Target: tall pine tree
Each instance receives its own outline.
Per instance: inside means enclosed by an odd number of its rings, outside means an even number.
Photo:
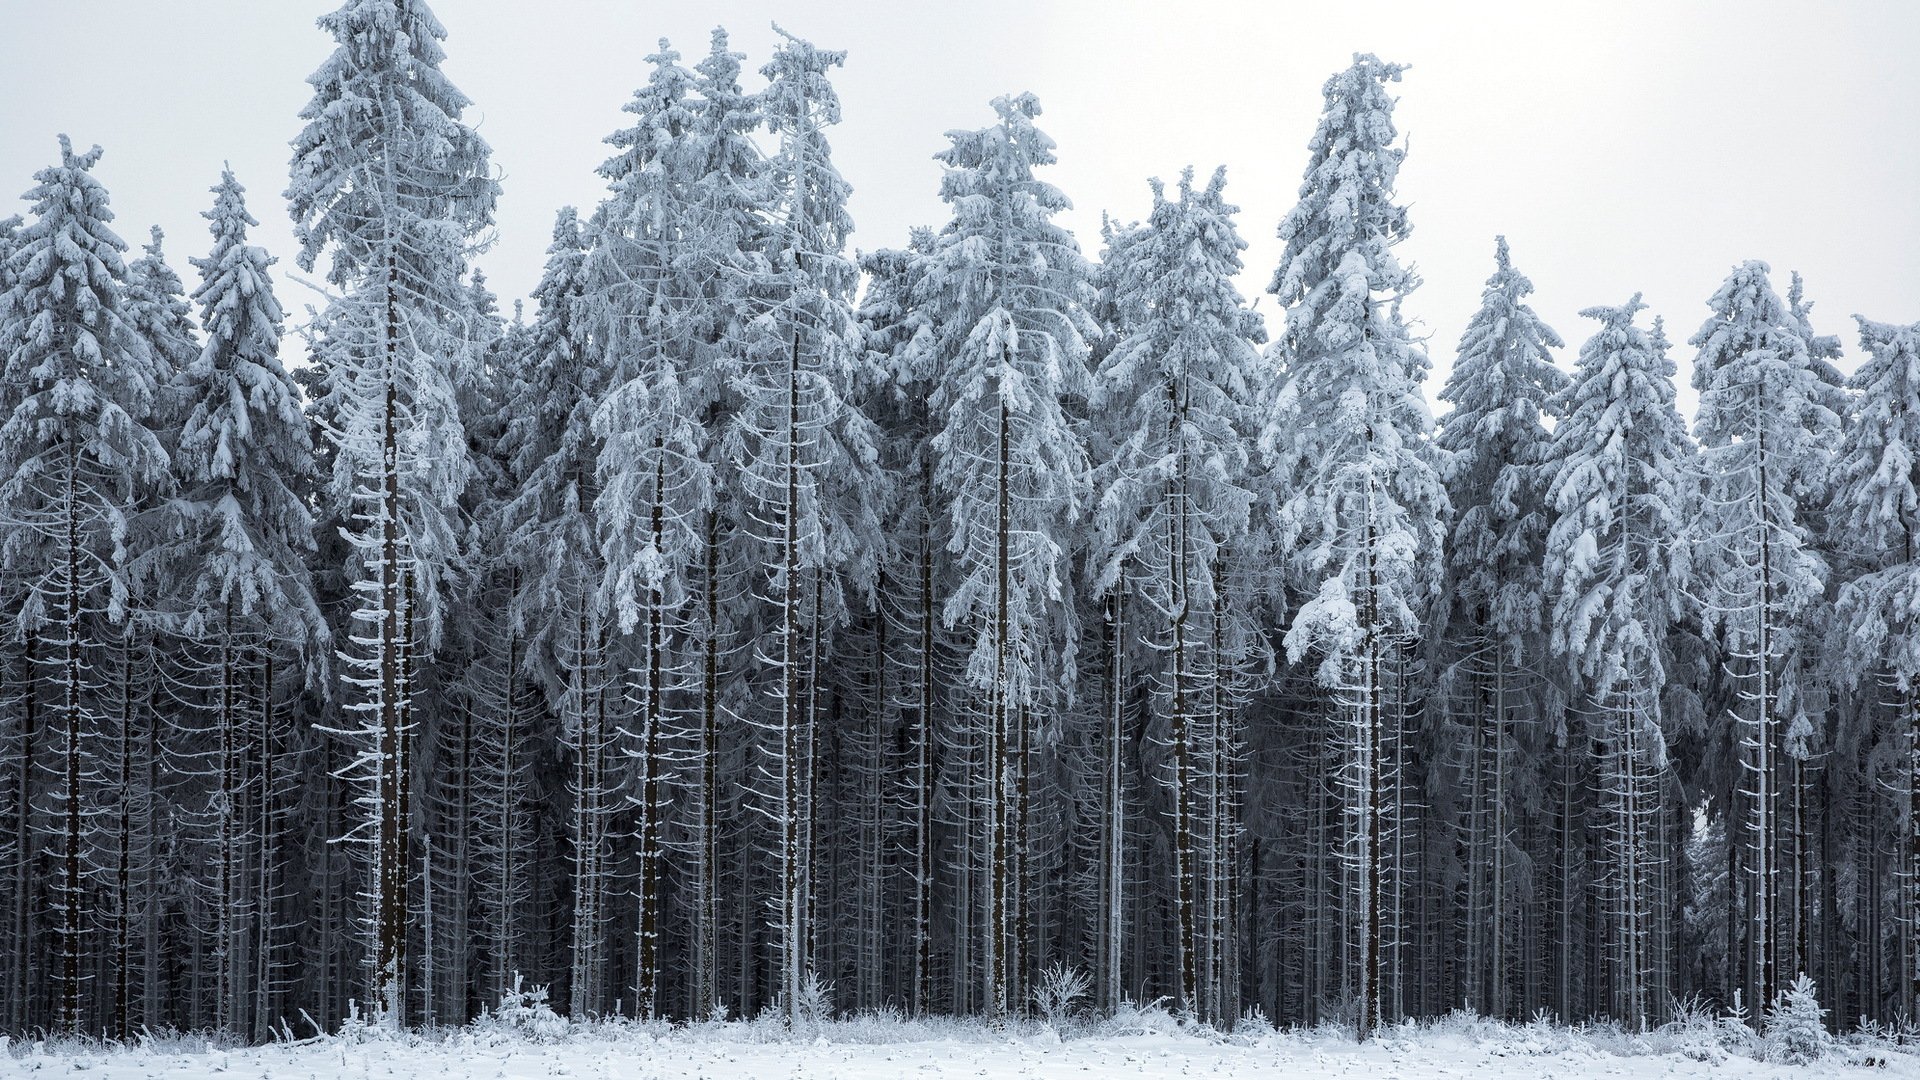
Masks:
[[[404,1023],[412,878],[414,873],[411,748],[421,716],[415,710],[419,671],[438,646],[448,579],[457,573],[463,534],[456,507],[471,471],[455,385],[468,362],[463,275],[467,258],[489,226],[499,187],[489,171],[487,145],[460,117],[470,101],[441,73],[443,28],[422,0],[353,0],[318,21],[339,47],[308,80],[315,94],[300,115],[308,123],[295,140],[288,195],[305,270],[330,251],[327,280],[340,290],[327,311],[328,378],[342,408],[326,432],[336,447],[328,492],[350,540],[348,579],[357,605],[343,647],[344,687],[362,820],[349,836],[367,855],[364,894],[368,999],[384,1024]]]
[[[1286,373],[1261,441],[1273,461],[1279,550],[1290,553],[1290,579],[1302,598],[1284,638],[1289,660],[1317,659],[1315,676],[1339,714],[1346,761],[1340,775],[1345,831],[1341,847],[1352,895],[1346,907],[1358,1032],[1364,1039],[1385,1019],[1386,946],[1398,930],[1386,922],[1392,784],[1400,763],[1391,757],[1397,708],[1394,671],[1422,629],[1423,610],[1437,588],[1447,500],[1427,438],[1432,420],[1418,389],[1428,361],[1400,318],[1399,302],[1418,282],[1391,252],[1409,231],[1406,209],[1394,202],[1394,182],[1405,151],[1397,145],[1387,84],[1398,81],[1404,68],[1365,54],[1324,86],[1325,110],[1309,146],[1311,155],[1298,202],[1278,228],[1286,247],[1270,289],[1287,308],[1286,328],[1274,349]]]

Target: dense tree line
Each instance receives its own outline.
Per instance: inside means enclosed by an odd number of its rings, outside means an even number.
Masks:
[[[1014,94],[939,154],[948,223],[857,257],[831,142],[840,54],[783,33],[751,89],[723,31],[692,66],[663,41],[611,144],[598,207],[560,210],[533,302],[504,317],[471,260],[489,238],[499,186],[461,93],[441,72],[443,30],[420,0],[352,0],[320,21],[337,48],[313,75],[285,191],[305,267],[329,289],[294,348],[240,181],[221,175],[191,293],[153,241],[130,263],[93,164],[65,140],[0,240],[0,1027],[124,1036],[166,1026],[261,1039],[308,1022],[462,1023],[525,979],[575,1015],[677,1017],[881,1008],[1001,1017],[1026,1010],[1048,971],[1086,971],[1099,1008],[1164,996],[1201,1021],[1384,1022],[1466,1006],[1490,1015],[1657,1021],[1690,995],[1755,1016],[1804,971],[1837,1019],[1913,1020],[1920,1003],[1920,328],[1858,320],[1863,362],[1849,379],[1794,276],[1783,297],[1764,262],[1734,267],[1689,343],[1700,407],[1690,430],[1676,409],[1674,345],[1638,299],[1585,311],[1594,328],[1566,368],[1504,240],[1432,415],[1426,349],[1401,314],[1419,279],[1394,253],[1413,223],[1396,196],[1395,66],[1364,55],[1331,79],[1270,290],[1283,312],[1273,336],[1237,289],[1244,249],[1222,172],[1152,183],[1146,217],[1107,225],[1093,259],[1064,227],[1038,100]]]

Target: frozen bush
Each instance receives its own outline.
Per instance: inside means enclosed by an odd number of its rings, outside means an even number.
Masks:
[[[568,1034],[570,1023],[551,1009],[548,999],[548,986],[525,987],[521,975],[516,973],[512,987],[503,993],[501,1000],[494,1010],[479,1021],[479,1026],[492,1031],[510,1034],[535,1042],[550,1042]]]
[[[1057,962],[1042,970],[1038,984],[1032,991],[1033,1002],[1047,1027],[1060,1034],[1081,1000],[1085,997],[1091,985],[1088,977],[1076,967]]]
[[[1833,1040],[1824,1023],[1825,1011],[1819,1003],[1813,981],[1802,972],[1779,997],[1766,1022],[1766,1051],[1769,1059],[1794,1064],[1806,1064],[1819,1061],[1832,1049]]]

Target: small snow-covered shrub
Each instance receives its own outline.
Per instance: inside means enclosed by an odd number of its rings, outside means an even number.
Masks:
[[[1546,1055],[1559,1052],[1567,1046],[1569,1039],[1567,1029],[1558,1023],[1546,1008],[1537,1009],[1527,1022],[1516,1026],[1509,1044],[1510,1052],[1531,1055]]]
[[[1802,972],[1781,995],[1767,1017],[1765,1038],[1767,1058],[1793,1064],[1806,1064],[1818,1061],[1832,1049],[1833,1040],[1824,1023],[1825,1010],[1820,1006],[1813,981]]]
[[[1076,967],[1062,963],[1056,963],[1043,969],[1037,985],[1032,992],[1033,1003],[1047,1027],[1059,1034],[1091,987],[1090,978]]]
[[[477,1026],[490,1031],[517,1036],[535,1042],[550,1042],[568,1034],[571,1024],[553,1011],[548,1000],[548,986],[525,987],[520,975],[516,973],[512,987],[503,993],[500,1003],[489,1013],[477,1021]]]
[[[1670,1021],[1649,1035],[1649,1045],[1658,1052],[1671,1053],[1707,1064],[1721,1064],[1729,1058],[1727,1023],[1703,997],[1696,995],[1687,999],[1674,1002]],[[1746,1037],[1746,1027],[1739,1025],[1740,1037]]]
[[[808,971],[801,982],[791,1015],[792,1030],[808,1032],[816,1030],[820,1025],[833,1019],[835,1011],[833,1000],[834,983],[823,978],[815,971]],[[777,1018],[784,1023],[789,1016],[783,1000],[777,1004]]]
[[[348,1003],[348,1014],[341,1022],[337,1037],[343,1044],[351,1046],[370,1042],[389,1041],[394,1038],[395,1030],[381,1021],[379,1017],[362,1014],[359,1001],[350,999]]]
[[[1178,1034],[1182,1029],[1181,1023],[1167,1007],[1168,998],[1160,997],[1142,1005],[1129,999],[1121,1002],[1110,1016],[1097,1027],[1100,1035],[1110,1036],[1165,1035]]]
[[[1461,1007],[1453,1009],[1432,1021],[1430,1027],[1434,1033],[1453,1034],[1469,1040],[1477,1045],[1504,1044],[1511,1033],[1508,1025],[1483,1015],[1470,1008]]]
[[[1225,1044],[1240,1046],[1262,1046],[1274,1038],[1277,1032],[1276,1027],[1259,1006],[1255,1004],[1247,1007],[1229,1032],[1223,1033],[1222,1040]]]

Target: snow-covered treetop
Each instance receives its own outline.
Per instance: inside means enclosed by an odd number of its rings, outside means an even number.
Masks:
[[[1826,479],[1825,451],[1833,446],[1840,419],[1829,408],[1831,396],[1808,345],[1822,343],[1808,332],[1802,314],[1787,305],[1772,289],[1765,262],[1748,261],[1735,268],[1708,302],[1714,313],[1689,341],[1699,349],[1693,368],[1693,385],[1701,397],[1694,432],[1710,458],[1725,447],[1743,459],[1758,448],[1744,444],[1765,442],[1771,468],[1784,488],[1799,496]]]
[[[103,153],[98,146],[76,155],[66,134],[59,136],[61,162],[35,173],[36,186],[23,196],[32,203],[32,220],[14,234],[6,270],[9,287],[0,297],[0,349],[5,349],[0,379],[15,387],[65,386],[52,400],[57,412],[90,414],[102,404],[92,396],[95,388],[106,390],[116,406],[138,416],[151,406],[154,392],[150,350],[125,313],[126,245],[108,226],[114,218],[106,189],[90,172]]]
[[[1407,66],[1383,62],[1371,54],[1356,54],[1352,66],[1330,78],[1323,88],[1325,109],[1309,145],[1310,160],[1300,188],[1298,204],[1283,218],[1277,233],[1287,246],[1269,288],[1289,310],[1289,334],[1310,335],[1322,323],[1322,310],[1339,299],[1339,290],[1323,288],[1327,282],[1347,273],[1343,268],[1348,253],[1360,252],[1372,291],[1396,295],[1412,288],[1411,275],[1392,257],[1391,248],[1411,232],[1406,209],[1393,201],[1394,184],[1406,150],[1395,145],[1397,132],[1392,120],[1394,101],[1385,84],[1398,81]],[[1319,351],[1305,342],[1294,347],[1296,354]],[[1343,346],[1325,341],[1324,349]]]
[[[446,32],[422,0],[352,0],[317,21],[337,42],[336,50],[308,79],[315,94],[299,115],[307,124],[295,141],[287,199],[301,246],[298,265],[312,270],[323,248],[336,245],[327,278],[344,286],[391,255],[413,271],[401,278],[420,284],[442,277],[490,222],[499,187],[489,170],[487,143],[459,119],[470,102],[440,71]]]
[[[190,259],[202,278],[191,298],[200,304],[207,339],[188,372],[192,383],[227,381],[198,402],[183,434],[177,472],[189,483],[237,479],[236,466],[258,434],[277,440],[260,451],[273,457],[267,464],[287,472],[281,483],[309,469],[311,446],[298,395],[278,357],[284,314],[271,286],[270,268],[275,261],[263,248],[248,244],[247,228],[259,225],[246,208],[243,188],[229,169],[212,190],[216,197],[213,208],[203,213],[215,242],[208,257]],[[256,412],[278,425],[270,432],[255,432]]]
[[[129,371],[127,407],[142,419],[154,418],[155,426],[171,425],[175,416],[154,416],[157,399],[198,352],[197,337],[181,279],[166,260],[163,250],[163,231],[154,225],[141,256],[128,265],[127,294],[129,320],[148,343],[149,364],[144,376]]]
[[[774,265],[789,264],[832,292],[850,296],[858,268],[841,254],[854,225],[845,205],[852,189],[833,166],[824,128],[840,121],[840,102],[828,76],[832,69],[844,63],[846,52],[821,49],[776,27],[782,39],[771,60],[760,70],[770,83],[760,96],[761,110],[770,131],[779,138],[779,147],[769,159],[769,181],[780,194],[782,225]]]
[[[223,171],[212,209],[203,213],[215,242],[208,257],[191,259],[202,279],[192,298],[200,304],[207,339],[183,374],[181,390],[187,410],[174,469],[183,493],[177,509],[189,543],[178,554],[184,565],[179,576],[187,593],[188,633],[196,633],[222,609],[267,625],[279,640],[304,648],[327,640],[328,631],[311,592],[304,556],[313,546],[313,520],[306,500],[314,469],[308,425],[295,384],[278,359],[284,313],[273,292],[269,269],[275,261],[261,248],[248,243],[247,229],[258,224],[245,207],[244,189],[230,171]]]
[[[127,311],[125,245],[108,227],[113,218],[106,190],[89,172],[100,156],[99,148],[77,155],[65,135],[60,136],[61,161],[35,173],[36,186],[27,193],[34,218],[16,233],[6,267],[7,288],[0,296],[0,386],[6,387],[7,414],[0,416],[0,513],[15,526],[0,531],[0,566],[16,568],[49,562],[30,554],[77,521],[87,534],[88,555],[105,563],[108,617],[117,623],[127,615],[127,521],[142,492],[165,480],[168,458],[161,443],[138,417],[151,407],[154,393],[151,351]],[[6,599],[16,631],[30,630],[48,618],[46,590],[30,586],[22,603]],[[50,518],[48,507],[66,507]]]
[[[1483,288],[1481,303],[1463,332],[1453,369],[1439,396],[1453,406],[1435,440],[1453,456],[1447,466],[1450,479],[1479,471],[1487,465],[1496,465],[1502,449],[1520,445],[1538,446],[1548,435],[1541,418],[1550,413],[1552,399],[1567,385],[1567,377],[1555,363],[1549,350],[1564,347],[1564,342],[1525,301],[1534,290],[1530,278],[1512,266],[1506,236],[1496,237],[1496,269]]]
[[[1174,483],[1204,536],[1203,565],[1217,546],[1245,535],[1253,494],[1249,486],[1248,437],[1255,428],[1252,409],[1263,326],[1234,286],[1245,244],[1231,221],[1238,209],[1224,201],[1225,169],[1216,170],[1206,187],[1195,189],[1191,167],[1181,173],[1177,198],[1169,199],[1162,183],[1151,181],[1154,203],[1146,225],[1106,261],[1119,339],[1096,370],[1095,413],[1116,441],[1099,473],[1102,496],[1096,520],[1107,545],[1093,585],[1102,591],[1115,585],[1163,508],[1162,487]]]
[[[654,236],[668,228],[675,209],[667,195],[675,190],[669,185],[683,183],[691,177],[683,148],[695,130],[694,106],[689,97],[695,75],[680,64],[681,56],[666,39],[660,39],[658,50],[646,58],[651,67],[648,79],[621,108],[636,117],[637,122],[608,136],[605,141],[618,151],[598,168],[613,192],[612,226]]]
[[[1637,293],[1624,306],[1587,308],[1581,315],[1598,320],[1602,326],[1581,348],[1575,377],[1560,396],[1554,474],[1547,497],[1557,516],[1549,536],[1546,578],[1551,599],[1550,632],[1552,644],[1597,693],[1606,693],[1644,672],[1635,665],[1646,663],[1658,686],[1667,631],[1682,599],[1675,543],[1685,527],[1692,466],[1684,425],[1675,408],[1674,364],[1666,351],[1657,320],[1651,334],[1634,323],[1645,306]]]
[[[1036,95],[1023,93],[993,99],[998,122],[982,129],[948,131],[949,148],[934,155],[945,167],[940,196],[952,210],[952,219],[935,237],[927,261],[926,295],[944,297],[941,335],[955,348],[990,308],[1005,310],[1023,335],[1037,334],[1033,341],[1046,342],[1048,375],[1066,392],[1086,393],[1086,339],[1098,331],[1084,311],[1091,299],[1090,270],[1071,232],[1052,218],[1072,205],[1057,187],[1034,176],[1036,168],[1055,163],[1055,142],[1033,123],[1042,111]]]
[[[1544,501],[1545,469],[1552,436],[1544,423],[1568,381],[1548,350],[1563,347],[1562,339],[1524,301],[1533,291],[1532,281],[1512,266],[1505,236],[1496,237],[1496,268],[1483,290],[1482,301],[1463,334],[1451,374],[1440,396],[1454,406],[1442,422],[1435,442],[1447,453],[1442,465],[1457,517],[1449,546],[1451,600],[1457,617],[1481,621],[1497,636],[1517,647],[1519,634],[1542,626],[1539,568],[1547,524]]]
[[[1868,572],[1842,588],[1840,608],[1846,636],[1843,647],[1857,676],[1885,670],[1905,689],[1920,683],[1920,563],[1915,524],[1920,516],[1920,326],[1879,323],[1856,315],[1862,345],[1869,355],[1850,381],[1858,396],[1858,411],[1837,457],[1835,502],[1844,535],[1865,558]]]

